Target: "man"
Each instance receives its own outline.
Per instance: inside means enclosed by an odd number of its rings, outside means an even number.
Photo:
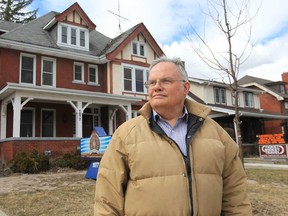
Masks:
[[[150,68],[149,79],[146,84],[150,100],[140,110],[141,115],[124,123],[116,130],[110,143],[101,161],[96,186],[95,215],[112,215],[181,216],[194,215],[207,216],[232,215],[245,216],[252,215],[251,206],[246,193],[246,176],[239,158],[237,145],[229,135],[214,121],[208,117],[210,109],[200,104],[185,99],[190,89],[187,73],[181,60],[177,58],[171,59],[162,57],[153,62]]]

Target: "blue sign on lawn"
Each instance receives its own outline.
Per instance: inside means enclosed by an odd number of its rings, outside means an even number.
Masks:
[[[95,179],[97,178],[99,163],[112,137],[107,135],[102,127],[95,127],[92,132],[90,137],[88,138],[82,138],[80,141],[80,148],[81,158],[84,159],[91,160],[91,162],[85,176],[86,178]]]
[[[98,159],[102,157],[107,147],[110,142],[111,138],[111,136],[103,135],[105,136],[99,136],[98,131],[97,133],[96,127],[92,132],[90,137],[88,138],[82,138],[80,141],[80,151],[82,159],[88,159],[92,160],[98,158]]]

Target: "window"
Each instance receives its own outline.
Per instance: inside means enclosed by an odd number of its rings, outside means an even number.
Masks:
[[[35,84],[35,62],[36,57],[32,55],[25,54],[21,54],[21,60],[20,73],[20,77],[21,83],[34,84]]]
[[[42,62],[42,85],[51,86],[55,86],[56,68],[56,63],[55,59],[43,57]]]
[[[249,92],[244,92],[244,105],[245,107],[249,107],[253,108],[254,106],[253,97],[253,93]]]
[[[225,92],[226,92],[225,88],[222,88],[214,87],[214,99],[216,104],[226,104],[226,96]]]
[[[89,76],[88,80],[88,84],[93,84],[95,85],[96,84],[97,86],[98,82],[98,67],[95,65],[89,65],[88,68],[88,74],[89,72],[88,78]]]
[[[74,81],[77,82],[84,82],[84,74],[83,76],[84,70],[84,64],[82,63],[74,63]]]
[[[143,56],[144,58],[145,54],[145,45],[139,42],[132,42],[132,54],[134,55]]]
[[[129,91],[133,92],[146,93],[146,89],[144,88],[144,84],[147,80],[148,74],[148,72],[146,68],[135,68],[131,66],[124,66],[123,70],[124,72],[124,82],[123,87],[124,85],[124,91]]]
[[[135,73],[136,87],[136,92],[144,92],[144,71],[139,69],[135,69]]]
[[[85,47],[85,31],[81,30],[80,31],[80,46]]]
[[[42,137],[54,137],[55,135],[55,129],[54,125],[55,119],[55,111],[53,110],[42,110],[42,122],[41,126],[42,132]]]
[[[34,110],[30,109],[22,109],[21,112],[20,129],[20,137],[33,137],[34,135]]]
[[[76,45],[76,39],[77,41],[76,34],[76,29],[72,28],[71,29],[71,43],[72,45]]]
[[[67,32],[67,27],[66,26],[62,26],[61,43],[62,42],[63,43],[67,43],[68,42],[67,37],[68,39]]]
[[[59,23],[58,26],[58,45],[68,47],[70,47],[82,49],[89,50],[89,33],[88,29],[83,28],[76,26],[71,25],[62,23]]]
[[[132,91],[132,68],[129,68],[125,67],[124,70],[124,90],[128,91]]]

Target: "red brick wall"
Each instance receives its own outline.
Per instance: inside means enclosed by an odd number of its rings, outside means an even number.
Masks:
[[[260,95],[260,107],[266,111],[278,113],[282,113],[282,106],[280,101],[279,101],[273,96],[267,93],[265,93]]]
[[[285,113],[285,109],[283,109],[283,103],[282,101],[278,101],[275,97],[267,93],[265,93],[260,95],[260,107],[266,111],[271,112],[277,113],[282,114],[280,113]],[[263,123],[264,133],[269,134],[278,133],[282,133],[282,131],[281,124],[282,120],[264,120]]]
[[[51,157],[58,157],[63,155],[66,153],[74,153],[80,146],[80,140],[76,138],[66,139],[39,139],[35,138],[37,139],[13,139],[1,142],[0,143],[0,151],[1,155],[0,158],[3,162],[7,162],[13,159],[16,154],[20,152],[31,152],[32,150],[36,150],[40,153],[44,153],[44,151],[49,150],[51,151]]]
[[[65,88],[70,89],[83,90],[97,92],[107,92],[107,65],[98,65],[99,83],[101,84],[98,86],[94,86],[86,84],[88,81],[88,65],[94,63],[86,62],[80,62],[80,61],[61,58],[57,58],[56,63],[56,88]],[[20,63],[20,51],[8,49],[1,48],[0,51],[1,60],[0,65],[0,72],[1,76],[0,83],[0,89],[5,87],[6,82],[19,83],[19,79],[20,71],[19,73]],[[73,83],[74,62],[84,63],[84,80],[85,84],[79,84]],[[41,62],[43,56],[48,57],[54,58],[54,56],[41,55],[27,52],[22,52],[24,53],[31,54],[36,56],[36,85],[41,86]]]

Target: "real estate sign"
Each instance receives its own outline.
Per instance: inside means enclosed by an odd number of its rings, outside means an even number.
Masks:
[[[271,134],[257,135],[258,139],[260,157],[269,158],[288,158],[288,153],[287,155],[288,150],[288,146],[285,142],[284,138],[284,134],[280,133],[282,134]]]

